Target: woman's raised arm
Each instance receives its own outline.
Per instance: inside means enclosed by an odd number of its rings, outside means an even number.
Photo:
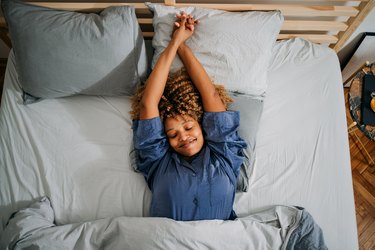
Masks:
[[[164,90],[168,75],[174,58],[175,58],[178,48],[193,34],[193,30],[186,27],[186,23],[187,17],[183,15],[180,20],[180,25],[174,32],[171,40],[167,48],[163,51],[158,60],[154,68],[146,82],[145,88],[140,104],[140,119],[149,119],[154,118],[159,116],[158,105]]]
[[[224,105],[211,80],[204,68],[195,56],[189,47],[183,42],[178,49],[178,54],[180,58],[183,62],[186,69],[193,83],[198,90],[202,98],[203,105],[203,109],[208,112],[217,112],[226,111],[225,105]],[[196,23],[199,23],[190,16],[185,23],[193,30]],[[182,18],[174,24],[178,27],[181,27]],[[178,18],[182,17],[181,15],[177,15]]]
[[[184,44],[181,44],[178,50],[178,54],[183,62],[188,73],[194,84],[198,90],[202,98],[203,107],[204,111],[209,112],[216,112],[227,111],[210,78],[204,68],[195,56],[189,47]]]

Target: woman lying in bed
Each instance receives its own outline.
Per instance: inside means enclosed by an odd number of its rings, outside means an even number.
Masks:
[[[227,111],[227,104],[232,101],[226,94],[223,88],[214,85],[204,69],[185,42],[193,35],[196,22],[192,16],[182,12],[177,18],[171,41],[158,60],[144,87],[133,99],[133,130],[138,170],[143,173],[152,192],[152,199],[150,215],[157,217],[167,217],[177,220],[234,219],[236,216],[233,210],[233,205],[236,188],[236,181],[243,158],[242,149],[248,145],[236,134],[239,126],[239,112]],[[185,69],[168,78],[171,65],[177,53],[185,65]]]

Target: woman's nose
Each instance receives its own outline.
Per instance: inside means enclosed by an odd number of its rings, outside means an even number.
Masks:
[[[184,141],[187,140],[188,136],[186,133],[181,133],[180,138],[179,137],[180,141]]]

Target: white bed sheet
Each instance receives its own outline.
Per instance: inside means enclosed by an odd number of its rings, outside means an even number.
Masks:
[[[312,44],[301,39],[279,42],[274,49],[275,59],[270,68],[269,81],[269,87],[257,137],[256,154],[256,164],[249,185],[249,192],[236,195],[235,209],[239,215],[243,215],[250,211],[255,211],[273,204],[287,204],[305,207],[312,215],[323,230],[328,249],[358,249],[358,242],[352,181],[344,96],[339,62],[334,51],[323,46]]]
[[[151,195],[142,176],[132,170],[128,153],[131,147],[132,135],[129,114],[129,97],[95,97],[79,96],[44,101],[27,106],[23,106],[15,65],[14,57],[11,52],[8,62],[0,114],[0,200],[1,232],[11,213],[30,204],[35,199],[45,195],[50,197],[55,213],[56,223],[63,224],[117,216],[147,216]],[[338,60],[335,53],[327,48],[298,39],[278,43],[274,49],[275,58],[270,68],[269,87],[259,128],[256,149],[256,162],[250,181],[249,192],[236,194],[235,209],[240,217],[276,204],[303,206],[308,210],[322,228],[329,249],[357,249],[358,245],[347,133],[346,128],[344,99]]]

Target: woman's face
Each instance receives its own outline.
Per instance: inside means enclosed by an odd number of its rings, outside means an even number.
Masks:
[[[198,153],[202,149],[204,142],[204,140],[201,128],[198,122],[190,116],[186,115],[183,116],[179,115],[179,116],[167,118],[164,123],[165,131],[171,146],[176,152],[186,157],[190,157]]]

